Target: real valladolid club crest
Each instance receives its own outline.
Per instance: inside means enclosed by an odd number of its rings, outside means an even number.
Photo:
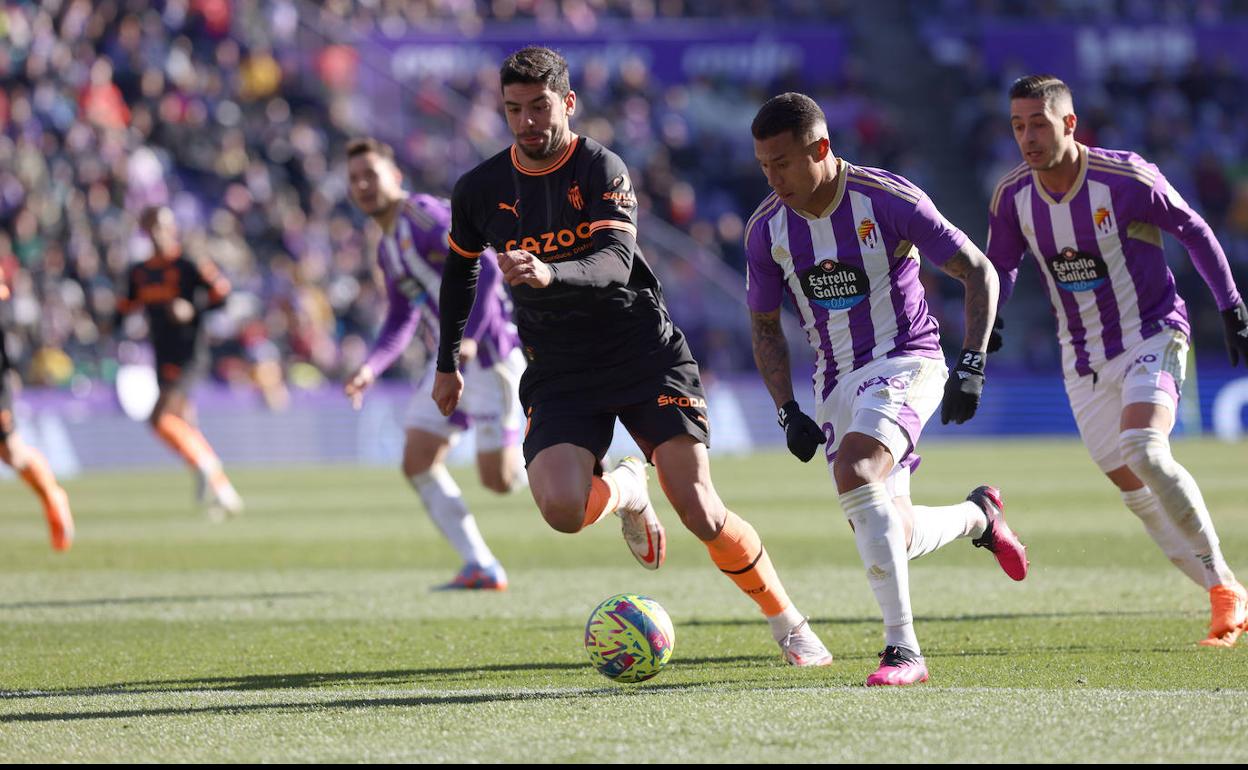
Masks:
[[[567,197],[571,205],[578,211],[583,209],[584,202],[578,182],[573,181],[568,191]]]
[[[1112,233],[1114,228],[1113,215],[1106,207],[1099,207],[1093,214],[1094,225],[1098,233],[1105,235]]]
[[[876,223],[870,219],[863,219],[856,230],[863,245],[869,248],[873,248],[877,245],[878,239]]]

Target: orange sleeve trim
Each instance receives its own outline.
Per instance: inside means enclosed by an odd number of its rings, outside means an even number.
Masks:
[[[629,232],[635,239],[637,232],[636,226],[631,223],[617,220],[600,220],[595,222],[591,223],[589,230],[591,234],[604,229],[615,229]]]
[[[448,234],[447,238],[449,246],[458,254],[466,258],[477,258],[484,252],[480,251],[475,252],[464,249],[454,242],[454,241]]]

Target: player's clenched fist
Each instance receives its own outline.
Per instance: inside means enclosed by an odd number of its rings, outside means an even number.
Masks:
[[[526,285],[536,288],[544,288],[550,285],[553,279],[553,274],[548,265],[526,250],[518,249],[498,253],[499,266],[503,273],[504,280],[511,286]]]
[[[1237,366],[1241,358],[1248,367],[1248,305],[1241,301],[1238,305],[1222,312],[1222,318],[1224,323],[1228,355],[1232,366]]]
[[[455,410],[460,400],[464,386],[464,380],[458,371],[448,372],[436,371],[432,393],[432,397],[443,416],[450,416]]]
[[[985,356],[983,352],[964,349],[960,354],[958,363],[951,372],[946,384],[941,410],[941,423],[947,425],[950,421],[961,424],[972,418],[977,410],[985,381],[984,372]]]
[[[779,408],[777,417],[779,424],[785,432],[787,445],[791,453],[803,462],[810,462],[818,447],[826,441],[824,433],[816,422],[802,411],[795,400],[791,400]]]

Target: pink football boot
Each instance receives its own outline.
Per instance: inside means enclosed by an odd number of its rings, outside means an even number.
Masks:
[[[881,660],[878,669],[866,679],[866,686],[882,686],[886,685],[897,686],[908,685],[927,681],[929,676],[924,659],[903,647],[891,645],[878,655]]]

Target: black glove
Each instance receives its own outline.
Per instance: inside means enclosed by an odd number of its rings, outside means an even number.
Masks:
[[[1004,323],[999,315],[995,320],[987,343],[986,352],[990,354],[999,351],[1003,345],[1003,338],[1002,331],[1004,327]]]
[[[1221,315],[1224,323],[1228,356],[1232,366],[1237,366],[1241,357],[1248,367],[1248,308],[1242,300],[1237,306],[1221,312]]]
[[[985,353],[964,349],[959,356],[959,361],[952,371],[946,383],[941,410],[941,422],[946,425],[951,421],[960,424],[972,418],[977,410],[985,380],[984,373]]]
[[[803,462],[809,462],[820,445],[825,443],[826,439],[822,430],[812,418],[801,411],[800,407],[795,400],[791,400],[778,409],[778,423],[785,432],[787,445],[791,453]]]

